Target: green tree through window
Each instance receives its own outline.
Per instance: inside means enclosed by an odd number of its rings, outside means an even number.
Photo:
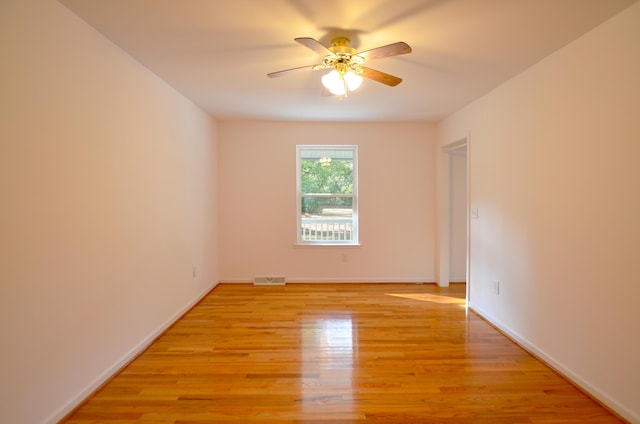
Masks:
[[[340,160],[330,159],[320,160],[315,160],[303,159],[301,166],[301,180],[302,192],[306,194],[353,194],[353,160]],[[320,213],[323,207],[351,207],[351,198],[306,198],[302,205],[302,213],[307,214]]]

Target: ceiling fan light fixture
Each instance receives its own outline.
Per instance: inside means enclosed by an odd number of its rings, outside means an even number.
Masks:
[[[393,87],[402,82],[401,78],[363,66],[368,61],[406,54],[412,51],[410,46],[404,42],[398,42],[368,50],[358,52],[350,46],[350,40],[345,37],[334,37],[329,48],[311,37],[297,37],[295,41],[321,55],[322,59],[321,63],[268,73],[268,77],[273,78],[299,71],[315,71],[327,69],[331,71],[323,76],[321,80],[327,91],[334,95],[347,97],[349,91],[355,91],[362,83],[363,77]]]
[[[362,83],[363,78],[353,72],[349,71],[343,74],[334,69],[322,77],[322,83],[332,94],[340,96],[345,95],[349,91],[355,91]]]

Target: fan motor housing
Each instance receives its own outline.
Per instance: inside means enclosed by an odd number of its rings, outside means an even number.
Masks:
[[[337,37],[332,39],[331,43],[331,47],[328,48],[335,54],[356,55],[356,50],[350,47],[350,39],[345,37]]]

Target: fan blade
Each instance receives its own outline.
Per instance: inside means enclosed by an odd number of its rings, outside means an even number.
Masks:
[[[379,71],[366,67],[362,67],[363,71],[361,75],[365,77],[376,81],[390,86],[395,86],[402,82],[402,79],[398,77]]]
[[[325,46],[318,41],[312,38],[308,37],[301,37],[293,39],[297,42],[321,55],[321,56],[334,55],[334,53]]]
[[[398,55],[407,54],[412,51],[411,47],[405,42],[397,42],[395,43],[365,51],[359,53],[356,55],[363,58],[367,61],[371,60],[384,58]]]
[[[268,73],[267,76],[271,78],[279,77],[285,75],[292,73],[294,73],[304,71],[311,71],[323,69],[327,68],[323,65],[309,65],[307,66],[299,67],[285,70]]]

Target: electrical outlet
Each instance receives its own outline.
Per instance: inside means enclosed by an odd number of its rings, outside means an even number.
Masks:
[[[193,278],[196,278],[198,274],[198,268],[195,266],[193,266],[192,270],[192,274]]]
[[[496,280],[493,285],[493,290],[494,294],[499,295],[500,293],[500,282]]]

